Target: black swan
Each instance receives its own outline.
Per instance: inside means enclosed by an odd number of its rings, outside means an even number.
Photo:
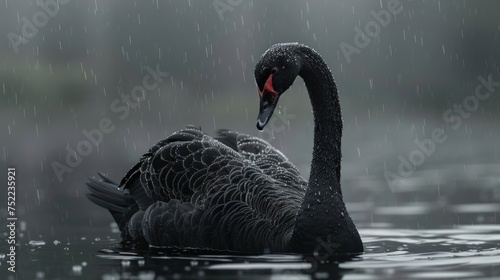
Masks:
[[[153,247],[248,253],[311,253],[326,249],[332,254],[350,254],[363,252],[363,245],[358,232],[344,205],[340,183],[342,118],[336,85],[328,66],[317,52],[301,43],[275,44],[263,54],[255,68],[255,76],[260,98],[260,110],[257,121],[257,128],[262,130],[271,117],[279,98],[292,84],[297,76],[303,77],[312,104],[314,120],[314,145],[309,183],[300,175],[298,170],[283,154],[261,139],[229,130],[220,130],[217,137],[213,138],[203,133],[198,127],[188,127],[159,142],[143,155],[118,184],[102,175],[100,179],[90,178],[88,196],[91,201],[109,210],[120,227],[123,244],[141,244]]]

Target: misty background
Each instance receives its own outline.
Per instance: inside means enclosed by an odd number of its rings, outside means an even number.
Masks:
[[[432,207],[445,207],[450,203],[486,203],[498,205],[500,198],[499,145],[500,87],[496,86],[491,94],[455,128],[443,119],[443,114],[474,95],[480,76],[500,82],[499,60],[500,56],[500,4],[496,1],[402,1],[401,13],[391,15],[391,19],[366,46],[347,58],[340,47],[343,42],[355,47],[356,26],[363,30],[374,18],[373,14],[388,9],[388,1],[225,1],[88,1],[72,0],[60,1],[59,11],[47,17],[46,23],[13,46],[13,38],[23,37],[24,17],[33,23],[34,17],[48,1],[6,1],[0,4],[0,135],[1,161],[5,167],[17,167],[17,215],[27,226],[26,234],[32,238],[49,237],[70,239],[76,227],[79,234],[108,226],[113,218],[85,198],[87,177],[102,171],[118,181],[152,145],[188,124],[196,125],[212,136],[218,128],[227,128],[262,137],[286,154],[307,178],[311,159],[313,120],[306,90],[300,77],[281,99],[274,126],[259,133],[255,127],[258,110],[258,96],[253,74],[254,66],[262,53],[274,43],[299,42],[314,48],[322,55],[332,71],[338,86],[344,121],[342,172],[343,191],[349,209],[360,210],[353,217],[358,225],[365,226],[378,222],[372,207],[418,203]],[[423,160],[411,176],[391,187],[386,178],[386,170],[397,174],[401,156],[407,159],[417,148],[414,139],[430,139],[435,128],[443,128],[448,138]],[[104,118],[115,128],[96,145],[72,167],[67,164],[68,152],[87,138],[82,131],[95,131]],[[120,96],[130,94],[150,74],[148,68],[169,73],[154,89],[145,91],[145,99],[137,105],[132,102],[127,112],[114,110],[112,104],[125,105]],[[439,218],[407,222],[409,227],[420,227],[469,222],[497,222],[495,214],[458,222],[456,213],[446,213]],[[0,193],[2,221],[6,216],[6,190]],[[67,167],[59,179],[54,167],[63,165]],[[1,182],[6,182],[5,170],[0,173]]]

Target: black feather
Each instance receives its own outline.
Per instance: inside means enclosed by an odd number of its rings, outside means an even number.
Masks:
[[[320,55],[306,46],[292,43],[274,45],[261,57],[255,68],[255,75],[261,98],[261,106],[257,125],[260,129],[267,123],[281,94],[289,88],[298,74],[304,79],[313,108],[315,125],[313,155],[309,184],[300,174],[297,168],[281,153],[264,140],[229,130],[219,130],[215,138],[206,135],[199,127],[189,126],[152,146],[127,173],[118,185],[103,175],[100,180],[91,178],[87,184],[89,188],[89,199],[110,211],[119,225],[123,241],[161,247],[190,248],[213,251],[262,252],[291,252],[312,253],[319,246],[318,239],[338,242],[338,253],[358,253],[363,251],[361,239],[345,207],[340,186],[340,172],[342,121],[336,86],[330,71]]]

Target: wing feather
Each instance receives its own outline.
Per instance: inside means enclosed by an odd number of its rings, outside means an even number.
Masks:
[[[203,133],[199,128],[188,127],[159,142],[149,150],[127,174],[120,184],[124,189],[128,189],[139,180],[146,193],[154,203],[143,213],[143,231],[148,244],[159,245],[199,247],[209,247],[213,249],[250,250],[267,247],[278,246],[273,238],[285,238],[293,228],[294,220],[304,196],[307,183],[300,175],[297,168],[280,152],[263,140],[247,135],[225,130],[219,131],[218,137],[213,138]]]

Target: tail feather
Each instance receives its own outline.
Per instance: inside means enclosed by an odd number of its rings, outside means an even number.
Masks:
[[[116,222],[120,224],[124,216],[129,210],[129,206],[135,203],[134,202],[128,191],[123,191],[118,188],[118,184],[107,177],[100,173],[99,174],[102,179],[93,178],[89,178],[89,181],[87,183],[89,193],[86,194],[89,200],[100,206],[109,210],[113,217]]]
[[[90,177],[87,183],[89,193],[86,194],[89,200],[98,205],[108,210],[112,215],[119,226],[123,224],[139,209],[145,211],[155,201],[150,197],[149,197],[140,182],[138,176],[132,180],[128,180],[127,178],[125,187],[121,188],[119,184],[101,173],[98,173],[101,178],[96,178]],[[132,173],[135,174],[135,170],[132,170]]]
[[[117,185],[113,185],[109,183],[104,182],[94,178],[89,178],[87,185],[90,191],[89,195],[94,198],[98,201],[97,205],[107,208],[112,208],[117,211],[124,210],[128,207],[130,198],[127,193],[119,190]]]
[[[108,177],[103,173],[101,172],[97,172],[98,174],[104,182],[119,186],[120,185],[119,182],[115,181]]]

